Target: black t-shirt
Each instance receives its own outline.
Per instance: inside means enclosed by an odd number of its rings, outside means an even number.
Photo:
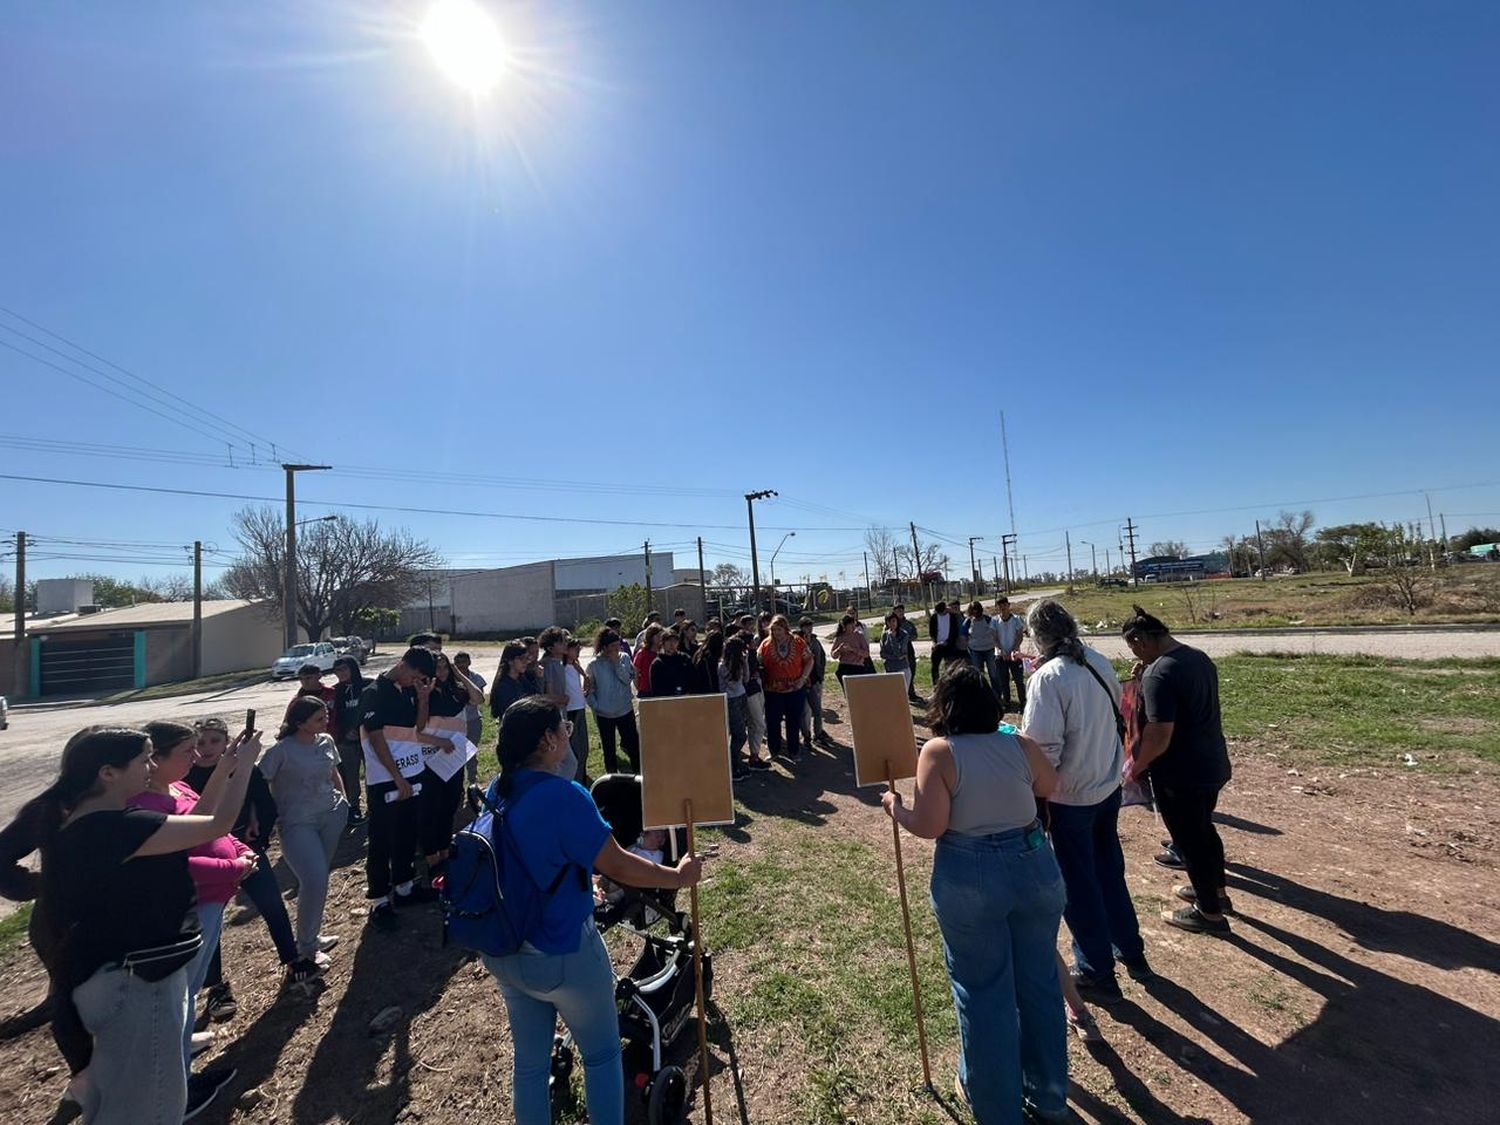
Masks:
[[[339,683],[335,689],[334,708],[338,715],[338,741],[343,744],[358,743],[362,716],[363,688],[369,685],[370,681],[363,681],[358,687],[351,683]]]
[[[382,674],[367,685],[361,695],[361,709],[360,725],[366,731],[382,730],[387,726],[411,728],[416,726],[418,710],[417,696],[414,688],[401,688]]]
[[[43,852],[41,905],[46,911],[59,943],[55,974],[61,987],[70,992],[101,967],[130,960],[136,973],[148,980],[160,980],[186,963],[202,944],[186,852],[130,858],[164,823],[166,814],[148,809],[101,810],[80,817],[63,826]]]
[[[1147,721],[1174,723],[1174,729],[1166,752],[1150,764],[1148,772],[1154,780],[1164,785],[1213,787],[1227,783],[1232,773],[1222,726],[1216,665],[1205,653],[1185,645],[1181,645],[1153,661],[1145,670],[1141,683]]]
[[[247,791],[247,795],[231,831],[240,840],[263,850],[268,842],[278,816],[277,806],[268,784],[256,766],[252,772]],[[215,767],[208,765],[194,765],[183,779],[186,784],[201,795]],[[245,838],[251,809],[255,811],[259,834],[253,842]]]
[[[672,696],[690,694],[693,689],[692,685],[693,673],[691,661],[681,652],[670,654],[662,654],[653,661],[651,667],[651,696]]]
[[[429,717],[453,717],[463,714],[468,702],[468,692],[462,689],[451,678],[445,682],[435,682],[428,703]]]

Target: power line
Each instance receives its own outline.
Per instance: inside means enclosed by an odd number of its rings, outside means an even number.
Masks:
[[[552,516],[450,509],[442,508],[299,499],[302,505],[357,510],[384,511],[433,516],[451,516],[549,523],[639,527],[657,527],[692,530],[709,529],[739,531],[739,525],[706,524],[595,518],[572,516]],[[0,473],[0,480],[97,488],[108,490],[272,503],[280,503],[282,498],[269,496],[67,479]],[[856,531],[861,529],[844,527],[778,527],[766,528],[777,531]]]
[[[65,336],[46,327],[1,304],[0,311],[84,355],[118,372],[146,389],[158,404],[169,407],[174,403],[193,412],[202,418],[270,448],[274,454],[277,444],[247,429],[231,420],[199,406],[186,398],[86,348]],[[6,330],[31,342],[120,386],[128,386],[123,380],[67,354],[12,327],[0,325]],[[192,426],[196,433],[201,427]]]

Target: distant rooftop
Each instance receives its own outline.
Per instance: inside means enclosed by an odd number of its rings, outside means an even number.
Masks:
[[[28,619],[27,630],[30,634],[76,629],[117,628],[142,628],[190,623],[193,618],[193,602],[187,601],[139,604],[134,606],[103,610],[90,614]],[[224,599],[202,601],[202,614],[205,619],[258,604],[250,601],[238,599]]]

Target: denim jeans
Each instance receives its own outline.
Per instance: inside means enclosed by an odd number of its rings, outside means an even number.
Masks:
[[[750,757],[755,758],[761,755],[762,745],[766,738],[767,727],[764,690],[751,694],[747,692],[746,701],[748,723],[747,730]]]
[[[969,660],[980,672],[982,677],[986,678],[997,699],[1004,698],[998,663],[995,649],[970,649],[968,653]]]
[[[281,965],[288,965],[297,959],[297,951],[291,923],[271,861],[263,849],[257,848],[256,853],[259,861],[253,872],[240,882],[239,892],[254,905],[264,923],[276,949]],[[222,942],[215,949],[210,961],[204,984],[211,987],[222,983]]]
[[[120,967],[102,967],[72,993],[81,1021],[93,1039],[93,1050],[84,1097],[83,1119],[91,1125],[181,1125],[187,1097],[187,1070],[182,1061],[183,1025],[190,1027],[187,965],[158,982],[148,982]]]
[[[599,731],[606,772],[619,773],[619,761],[617,751],[617,735],[630,767],[630,773],[639,773],[640,755],[639,736],[634,713],[629,712],[617,717],[612,717],[594,714]]]
[[[748,734],[748,709],[746,696],[727,697],[727,712],[731,743],[730,751],[732,758],[737,758],[740,752],[746,745]]]
[[[799,745],[802,715],[805,704],[805,692],[801,689],[784,692],[764,692],[769,750],[774,757],[783,753],[783,731],[785,734],[785,754],[795,756],[801,752]]]
[[[806,701],[801,724],[804,741],[810,746],[814,736],[824,735],[823,720],[823,683],[810,681],[805,690]]]
[[[584,924],[578,952],[561,955],[544,954],[527,945],[511,957],[483,957],[485,965],[496,978],[508,1012],[514,1053],[513,1117],[516,1125],[549,1125],[552,1120],[548,1084],[552,1043],[559,1014],[572,1034],[583,1065],[589,1121],[599,1125],[620,1125],[624,1115],[624,1087],[619,1020],[615,997],[615,978],[606,948],[591,919]]]
[[[185,969],[187,976],[187,1005],[184,1025],[180,1030],[180,1044],[185,1075],[191,1071],[191,1042],[196,1016],[196,997],[206,978],[213,953],[218,948],[222,931],[225,908],[225,903],[199,903],[196,908],[203,942],[203,947]]]
[[[1125,865],[1117,827],[1121,796],[1118,787],[1108,798],[1092,806],[1078,806],[1049,803],[1051,839],[1067,889],[1066,921],[1073,938],[1072,946],[1076,969],[1092,977],[1113,977],[1115,955],[1131,960],[1143,955],[1144,949],[1134,905],[1125,882]]]
[[[283,857],[298,879],[296,942],[298,957],[311,958],[318,950],[318,936],[324,915],[332,860],[347,823],[348,805],[340,801],[316,822],[295,824],[281,823],[282,851]]]
[[[1064,1005],[1056,967],[1055,942],[1065,900],[1064,884],[1051,848],[1037,826],[980,837],[946,834],[937,841],[931,881],[932,904],[941,932],[960,1033],[959,1075],[979,1125],[1020,1125],[1023,1098],[1046,1116],[1065,1111],[1068,1085]]]

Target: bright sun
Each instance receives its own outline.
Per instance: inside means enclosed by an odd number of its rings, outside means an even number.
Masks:
[[[422,25],[421,37],[437,64],[454,81],[475,95],[488,93],[500,82],[506,68],[506,49],[498,28],[490,15],[473,0],[435,0]]]

